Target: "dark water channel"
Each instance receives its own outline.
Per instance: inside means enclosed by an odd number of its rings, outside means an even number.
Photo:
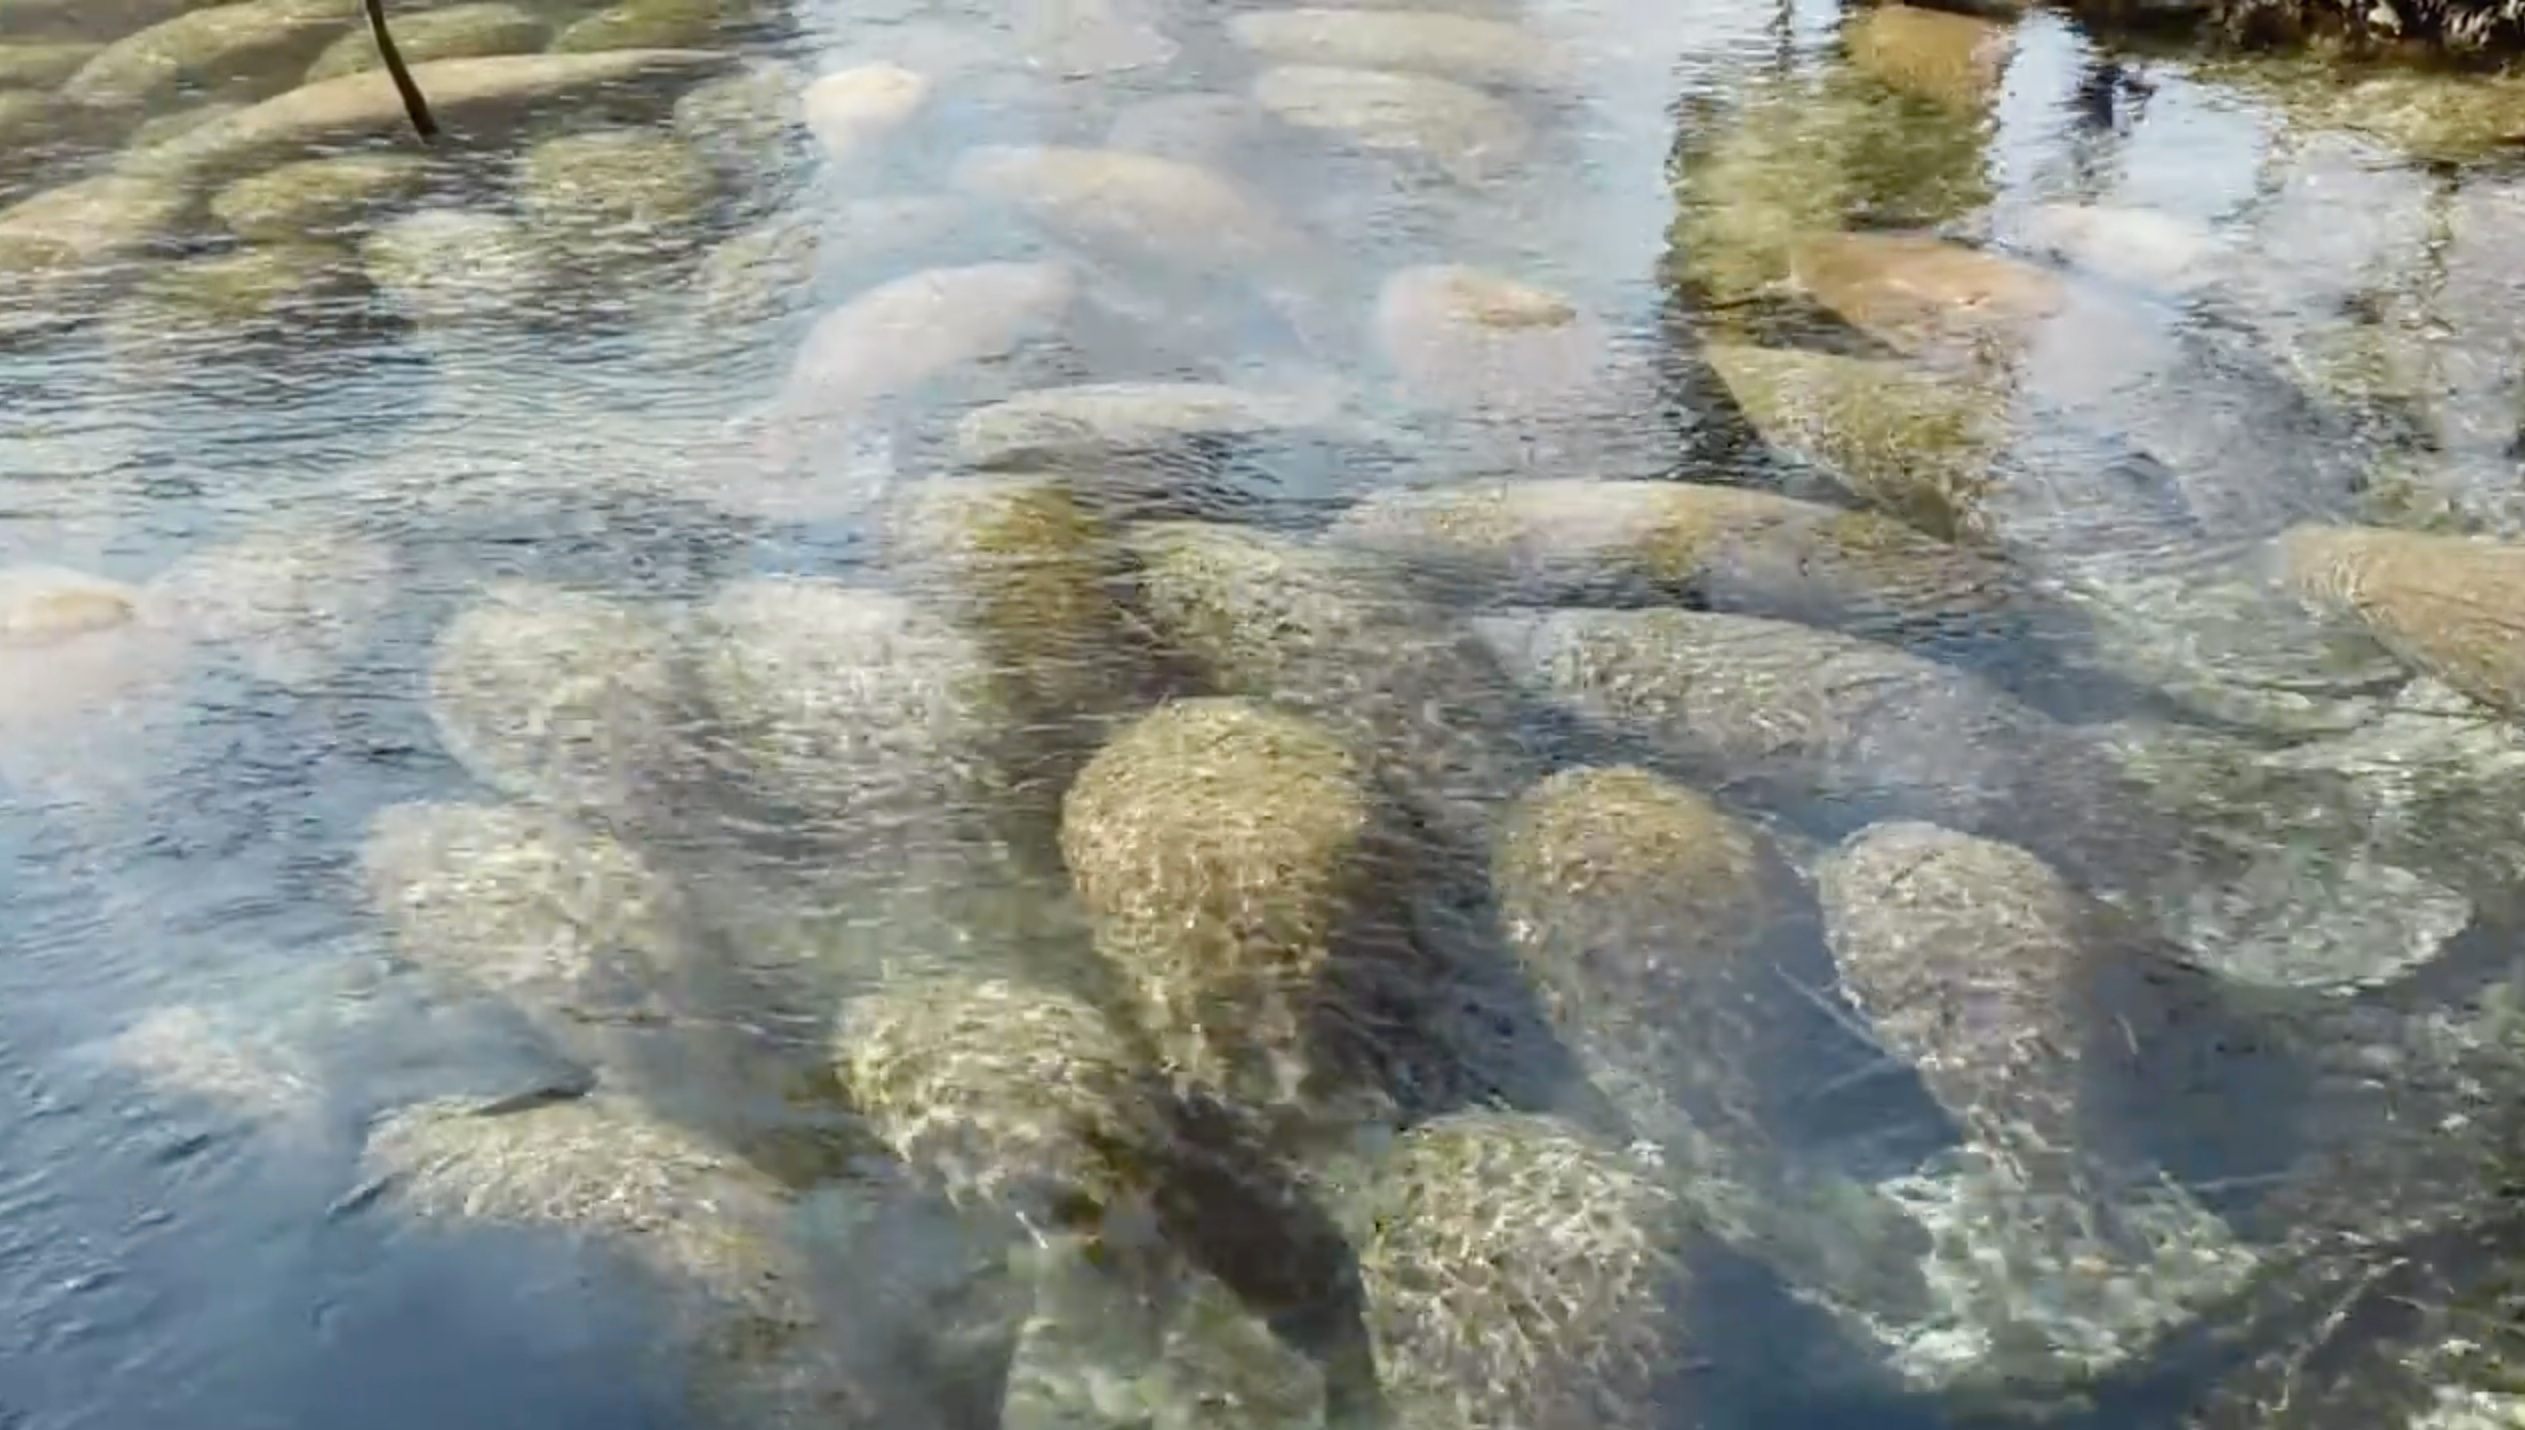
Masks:
[[[0,2],[0,1430],[342,1426],[1441,1427],[2524,1426],[2525,504],[2517,500],[2525,186],[2509,159],[2510,81],[2119,52],[2047,10],[1998,21],[1891,6],[1474,0],[1307,10],[1166,0],[548,0],[390,7],[449,133],[415,143],[346,0]]]

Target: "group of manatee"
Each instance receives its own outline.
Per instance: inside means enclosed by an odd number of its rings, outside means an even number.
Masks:
[[[48,323],[93,301],[262,321],[365,284],[421,331],[514,322],[522,299],[655,257],[689,278],[702,319],[795,355],[694,480],[747,520],[855,523],[878,554],[864,568],[745,575],[692,595],[511,578],[475,588],[432,634],[420,697],[470,791],[374,814],[357,881],[400,958],[436,989],[504,1007],[583,1074],[507,1097],[415,1102],[369,1128],[362,1169],[399,1214],[544,1225],[617,1248],[671,1294],[736,1418],[778,1424],[946,1422],[956,1393],[1000,1426],[1577,1427],[1724,1422],[1707,1364],[1802,1316],[1821,1328],[1800,1394],[2012,1418],[2131,1415],[2177,1394],[2202,1426],[2516,1424],[2514,1163],[2525,1038],[2504,987],[2408,996],[2466,920],[2502,927],[2525,869],[2515,718],[2525,714],[2525,546],[2359,523],[2353,481],[2325,470],[2264,501],[2247,452],[2170,404],[2134,415],[2127,487],[2043,449],[2040,422],[2101,425],[2121,396],[2074,361],[2095,301],[2080,274],[1927,233],[1981,181],[1962,164],[2006,41],[1997,22],[1880,6],[1855,24],[1848,71],[1756,88],[1686,174],[1677,222],[1682,281],[1712,303],[1696,356],[1800,490],[1530,466],[1588,446],[1585,415],[1642,379],[1609,320],[1534,276],[1451,262],[1400,267],[1347,319],[1307,289],[1327,247],[1229,162],[1265,123],[1476,196],[1546,141],[1526,99],[1572,73],[1505,20],[1410,10],[1254,10],[1223,27],[1257,69],[1249,93],[1118,117],[1099,142],[974,145],[938,193],[858,193],[828,215],[777,204],[714,244],[699,237],[802,137],[841,175],[868,174],[974,64],[947,43],[794,81],[705,47],[768,18],[735,0],[396,8],[416,77],[456,129],[545,105],[497,208],[397,142],[403,112],[337,4],[0,1],[0,82],[76,106],[0,113],[65,144],[120,130],[117,159],[0,209],[0,273],[36,282]],[[1474,469],[1222,521],[1208,458],[1293,435],[1368,448],[1398,429],[1335,381],[1128,380],[1033,386],[953,415],[938,474],[878,483],[836,455],[957,383],[1051,341],[1121,273],[1153,289],[1229,284],[1304,335],[1356,329],[1409,408],[1465,443]],[[207,647],[282,685],[314,685],[377,620],[397,558],[372,540],[285,524],[132,585],[24,566],[0,583],[0,657],[97,705]],[[1163,71],[1181,52],[1162,12],[1117,0],[1023,4],[1015,39],[1062,79]],[[1880,1155],[1793,1132],[1838,1099],[1926,1128],[1935,1151]],[[1013,221],[1049,237],[1051,254],[915,266],[952,230]],[[891,273],[781,329],[819,263]],[[891,1306],[890,1235],[952,1264]],[[2356,833],[2358,859],[2304,873],[2252,841],[2325,848]],[[221,251],[142,263],[208,215]],[[2278,1122],[2269,1158],[2198,1153]],[[1710,1302],[1754,1268],[1756,1309]]]

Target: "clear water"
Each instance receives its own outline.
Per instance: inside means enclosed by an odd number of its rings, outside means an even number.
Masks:
[[[891,577],[879,530],[887,501],[954,475],[957,416],[1034,386],[1119,379],[1328,383],[1359,422],[1350,438],[1217,445],[1160,472],[1156,514],[1208,516],[1308,539],[1368,492],[1506,477],[1708,478],[1815,494],[1815,475],[1755,441],[1699,353],[1729,311],[1690,286],[1676,193],[1769,88],[1846,69],[1836,6],[1540,0],[1475,7],[1523,29],[1556,78],[1504,92],[1532,136],[1525,155],[1476,181],[1272,120],[1242,101],[1261,66],[1228,32],[1239,7],[799,1],[724,27],[713,46],[802,76],[884,59],[932,76],[927,103],[850,164],[829,163],[796,129],[723,179],[708,216],[672,233],[633,228],[598,245],[600,269],[450,326],[414,326],[373,295],[326,319],[163,342],[166,319],[111,295],[238,240],[196,214],[68,304],[0,268],[0,319],[47,316],[0,349],[0,557],[147,586],[179,563],[276,530],[349,634],[289,623],[228,645],[148,633],[91,665],[41,646],[0,656],[0,1427],[845,1424],[848,1412],[712,1377],[678,1297],[603,1241],[555,1227],[410,1215],[361,1160],[375,1118],[423,1098],[565,1098],[585,1090],[585,1060],[517,1010],[452,990],[396,943],[362,891],[359,848],[377,811],[411,800],[492,797],[451,754],[425,706],[432,643],[494,581],[525,578],[674,613],[751,574]],[[2115,578],[2221,570],[2289,520],[2361,517],[2514,536],[2516,185],[2502,167],[2430,168],[2378,139],[2311,122],[2257,84],[2169,59],[2125,59],[2140,88],[2097,79],[2105,54],[2064,18],[2034,13],[1982,115],[1951,120],[1982,198],[1940,216],[1948,231],[2068,272],[2082,295],[2021,374],[2018,445],[2106,483],[2147,458],[2224,527],[2097,523],[2013,554],[2029,581],[2078,592]],[[988,1359],[940,1349],[974,1227],[901,1190],[840,1098],[791,1085],[827,1042],[823,1020],[734,977],[697,1021],[639,1035],[645,1095],[662,1114],[749,1153],[791,1192],[825,1322],[813,1333],[873,1424],[991,1424]],[[2341,873],[2356,823],[2302,824],[2237,785],[2222,848],[2257,870],[2308,853],[2318,896],[2232,905],[2175,891],[2156,909],[2222,947],[2306,936],[2385,970],[2356,996],[2380,1018],[2462,1013],[2512,973],[2517,843],[2501,809],[2431,808],[2395,848],[2422,872],[2375,884]],[[1369,316],[1390,273],[1432,262],[1477,264],[1553,290],[1603,329],[1601,379],[1512,422],[1432,416],[1382,358]],[[781,408],[784,375],[820,312],[922,267],[1049,258],[1074,265],[1081,296],[1058,326],[849,414]],[[932,231],[868,199],[942,194],[961,155],[981,144],[1096,145],[1118,130],[1232,172],[1297,238],[1264,260],[1217,231],[1117,249],[988,201],[963,201]],[[1989,663],[2067,717],[2138,739],[2177,786],[2192,739],[2269,755],[2308,733],[2254,728],[2192,678],[2267,692],[2259,641],[2185,607],[2128,616],[2119,648],[2028,638]],[[1696,1313],[1767,1307],[1702,1344],[1665,1405],[1672,1424],[1936,1424],[1936,1396],[1816,1387],[1798,1368],[1831,1334],[1749,1262],[1706,1272]],[[821,866],[829,848],[731,865],[713,793],[669,786],[636,802],[640,847],[691,892],[698,943],[743,949],[762,905],[837,899],[858,940],[926,954],[938,931]],[[1781,1101],[1779,1136],[1876,1176],[1918,1161],[1956,1136],[1931,1099],[1834,1005],[1792,1017],[1811,1085]],[[2161,1158],[2195,1181],[2256,1188],[2284,1161],[2254,1125],[2305,1092],[2211,1060],[2208,1124],[2155,1129]],[[680,244],[783,215],[827,233],[818,263],[735,319],[705,307]],[[527,143],[601,122],[566,101],[455,128],[431,158],[435,203],[499,209]],[[2089,1419],[2175,1425],[2217,1369],[2177,1348],[2115,1370]],[[0,170],[10,203],[112,165],[134,114]],[[2353,641],[2348,674],[2318,702],[2350,731],[2379,729],[2408,670]],[[2058,204],[2156,213],[2161,227],[2054,242]],[[824,419],[796,471],[776,474],[766,417]],[[227,86],[278,88],[251,68],[196,74],[154,110]],[[1530,709],[1547,762],[1609,757]],[[2331,355],[2383,350],[2392,381],[2337,381]],[[1788,814],[1779,827],[1798,850],[1848,827]],[[0,43],[54,23],[0,0]],[[1815,333],[1820,316],[1791,302],[1767,331]],[[1227,96],[1204,109],[1144,109],[1175,95]],[[2423,704],[2408,720],[2496,724]],[[2423,473],[2387,504],[2378,473]]]

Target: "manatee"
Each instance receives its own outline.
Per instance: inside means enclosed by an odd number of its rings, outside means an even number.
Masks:
[[[845,1089],[885,1144],[956,1201],[998,1208],[1045,1233],[1094,1226],[1108,1213],[1128,1213],[1144,1193],[1145,1151],[1161,1127],[1141,1077],[1147,1064],[1122,1031],[1091,1006],[1059,991],[998,978],[907,967],[845,1003],[834,1037],[836,1061]]]
[[[2006,431],[2004,402],[1993,390],[1885,360],[1856,358],[1808,350],[1713,342],[1704,355],[1756,432],[1781,452],[1815,463],[1862,499],[1931,533],[1951,539],[1987,539],[1994,534],[1983,502]]]
[[[2040,321],[2061,311],[2068,303],[2066,287],[2056,275],[2029,264],[1924,233],[1848,232],[1809,236],[1790,247],[1790,274],[1804,291],[1856,328],[1896,349],[1916,354],[1959,351],[1980,357],[2002,354],[2021,344]]]
[[[610,837],[524,807],[452,803],[395,805],[376,816],[361,851],[362,872],[372,903],[392,926],[404,955],[450,982],[509,1001],[577,1052],[605,1053],[603,1024],[659,1014],[661,985],[680,963],[680,903],[674,888],[638,853]]]
[[[1755,489],[1660,481],[1540,479],[1377,493],[1347,511],[1327,535],[1331,543],[1389,554],[1480,601],[1567,604],[1607,598],[1638,601],[1695,600],[1714,610],[1799,620],[1908,644],[1990,652],[2047,622],[2042,603],[2003,561],[1973,549],[1951,545],[1882,515],[1807,502]]]
[[[2102,751],[2080,735],[1961,670],[1863,640],[1766,618],[1681,611],[1570,611],[1479,617],[1475,623],[1513,673],[1616,736],[1635,741],[1711,782],[1711,788],[1793,807],[1840,826],[1900,811],[1969,831],[2021,839],[2102,888],[2122,888],[2156,873],[2180,846],[2139,802]],[[2064,807],[2086,811],[2079,821],[2060,821]]]
[[[1388,795],[1412,811],[1436,845],[1474,853],[1487,850],[1497,803],[1532,781],[1529,755],[1515,742],[1515,711],[1507,681],[1482,645],[1395,582],[1383,568],[1356,555],[1223,525],[1171,521],[1132,529],[1124,539],[1140,562],[1139,607],[1160,634],[1218,690],[1278,704],[1311,717],[1340,738]]]
[[[73,41],[12,41],[0,41],[0,90],[41,89],[58,85],[78,70],[101,49],[97,44]]]
[[[671,633],[641,609],[546,586],[514,581],[492,585],[447,624],[438,637],[429,669],[429,710],[442,742],[468,771],[490,787],[572,808],[620,813],[638,809],[673,766],[679,750],[678,684]]]
[[[1021,0],[1014,11],[1016,41],[1031,65],[1066,79],[1122,74],[1163,66],[1176,58],[1181,49],[1159,23],[1162,10],[1141,0]]]
[[[1500,1430],[1521,1426],[1644,1426],[1659,1423],[1653,1383],[1683,1352],[1669,1304],[1683,1283],[1677,1206],[1649,1169],[1557,1119],[1516,1113],[1468,1112],[1435,1119],[1403,1134],[1342,1207],[1355,1232],[1367,1323],[1387,1407],[1404,1430]]]
[[[2398,657],[2508,717],[2525,713],[2525,577],[2525,545],[2372,528],[2305,526],[2292,529],[2281,542],[2287,580],[2312,611],[2356,620]]]
[[[1009,722],[979,648],[948,623],[895,595],[818,578],[763,577],[730,584],[699,613],[690,632],[695,680],[717,723],[717,758],[764,797],[804,817],[808,828],[852,841],[861,861],[913,859],[961,849],[995,803],[1005,778],[996,759]]]
[[[396,595],[398,558],[390,547],[369,537],[323,523],[280,521],[256,527],[233,540],[183,558],[151,580],[143,598],[158,623],[227,651],[260,677],[299,687],[319,685],[357,653]]]
[[[602,53],[642,47],[708,46],[756,18],[759,8],[752,0],[625,0],[577,19],[554,38],[551,47],[555,53]]]
[[[1373,324],[1380,350],[1409,395],[1431,404],[1489,418],[1549,415],[1586,407],[1590,394],[1603,384],[1611,364],[1611,339],[1603,324],[1580,312],[1565,296],[1506,275],[1459,264],[1410,267],[1392,274],[1380,288]]]
[[[1533,84],[1561,78],[1566,71],[1541,36],[1521,26],[1464,15],[1412,9],[1317,8],[1257,11],[1232,17],[1229,33],[1240,45],[1275,63],[1381,70],[1423,70],[1476,84]]]
[[[776,1183],[708,1141],[659,1119],[631,1099],[602,1094],[486,1116],[462,1100],[424,1103],[389,1114],[371,1131],[362,1159],[362,1171],[386,1181],[394,1204],[431,1221],[479,1220],[553,1229],[611,1246],[679,1290],[698,1295],[706,1305],[793,1325],[812,1320],[804,1265],[788,1239],[789,1197]]]
[[[1329,1000],[1334,941],[1365,874],[1370,808],[1352,756],[1335,739],[1301,719],[1231,700],[1193,700],[1165,706],[1120,734],[1083,769],[1063,800],[1062,853],[1097,929],[1097,948],[1136,995],[1141,1021],[1162,1049],[1169,1071],[1188,1084],[1258,1107],[1304,1107],[1322,1096],[1325,1074],[1310,1043],[1320,1005]]]
[[[2012,38],[2008,28],[1987,18],[1898,3],[1874,5],[1850,17],[1844,36],[1854,67],[1897,91],[1972,117],[1982,114],[1995,95],[2011,54]]]
[[[380,213],[414,197],[429,180],[429,165],[417,155],[350,154],[286,164],[221,189],[210,202],[213,215],[242,237],[271,243],[313,239],[366,228]]]
[[[410,322],[427,327],[511,320],[533,313],[538,295],[550,280],[547,264],[532,246],[522,225],[503,215],[476,210],[427,209],[380,224],[361,244],[360,255],[371,282]]]
[[[398,52],[408,63],[535,52],[541,49],[552,35],[551,26],[532,12],[510,3],[468,3],[392,17],[391,31]],[[330,44],[308,67],[303,82],[310,84],[383,66],[374,37],[363,28]]]
[[[1475,185],[1497,180],[1523,160],[1531,142],[1531,128],[1513,107],[1475,88],[1433,76],[1376,69],[1288,64],[1267,70],[1255,80],[1253,94],[1264,108],[1293,126],[1335,134],[1371,151],[1421,159],[1462,182]]]
[[[933,84],[928,77],[897,65],[879,62],[854,66],[820,75],[801,90],[799,104],[805,125],[827,157],[838,164],[860,160],[911,119],[927,101]]]
[[[1328,395],[1192,382],[1110,382],[1031,391],[969,412],[956,425],[958,455],[977,467],[1020,468],[1067,459],[1085,460],[1180,447],[1202,437],[1246,438],[1327,428],[1336,416],[1336,404]]]
[[[250,0],[199,8],[120,39],[94,56],[61,87],[61,96],[74,103],[109,109],[137,109],[169,96],[185,85],[258,88],[265,93],[287,86],[287,78],[349,25],[353,17],[333,7],[308,4],[306,0]]]
[[[1072,147],[988,145],[969,150],[955,165],[950,181],[959,191],[1008,205],[1059,235],[1124,258],[1194,272],[1245,272],[1298,255],[1304,246],[1300,237],[1266,201],[1235,181],[1198,165],[1144,153]]]

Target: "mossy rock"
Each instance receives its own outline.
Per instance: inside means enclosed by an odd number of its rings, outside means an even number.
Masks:
[[[633,130],[615,130],[567,135],[538,144],[521,158],[518,179],[520,201],[531,231],[557,246],[569,261],[596,260],[605,250],[620,249],[622,257],[692,242],[717,193],[717,178],[697,154],[672,136]]]
[[[0,41],[0,89],[44,89],[60,84],[97,54],[102,47],[96,44],[73,41]]]
[[[756,0],[625,0],[569,24],[552,40],[551,49],[558,54],[636,48],[700,48],[712,46],[731,32],[754,22],[760,13]]]
[[[1791,908],[1788,871],[1763,836],[1700,794],[1635,766],[1579,769],[1555,775],[1521,797],[1504,823],[1491,871],[1509,944],[1535,985],[1555,1028],[1640,1135],[1667,1140],[1699,1130],[1760,1149],[1762,1012],[1779,1003],[1771,959]]]
[[[808,823],[896,857],[936,851],[936,840],[953,844],[996,810],[1003,779],[996,757],[1011,724],[980,648],[948,623],[895,595],[819,579],[776,577],[744,581],[728,587],[701,612],[692,629],[694,674],[721,727],[724,760],[764,795],[799,812]]]
[[[390,17],[390,27],[398,51],[409,64],[442,59],[525,53],[541,50],[552,36],[551,28],[542,18],[511,3],[473,3]],[[384,64],[373,37],[363,29],[341,37],[320,53],[305,73],[305,84],[381,68]]]
[[[429,326],[513,317],[522,309],[532,309],[535,294],[549,282],[547,268],[519,225],[504,216],[478,211],[434,209],[405,215],[379,227],[362,242],[360,253],[373,285],[415,323]]]
[[[61,96],[75,103],[107,109],[136,109],[163,99],[188,86],[269,94],[287,88],[311,57],[351,25],[355,14],[304,0],[251,0],[197,9],[121,39],[94,56],[62,86]]]
[[[1011,1211],[1042,1229],[1093,1225],[1105,1212],[1128,1208],[1139,1197],[1140,1157],[1161,1130],[1142,1078],[1146,1063],[1105,1015],[1069,994],[1000,979],[907,969],[845,1004],[834,1039],[842,1085],[883,1142],[955,1200]]]
[[[479,781],[504,792],[547,800],[564,808],[618,813],[640,807],[652,794],[678,749],[674,648],[668,629],[636,608],[531,583],[507,582],[493,586],[445,626],[432,653],[428,707],[443,744]]]
[[[269,242],[321,238],[366,229],[381,212],[415,198],[430,179],[430,165],[418,156],[379,153],[340,155],[288,164],[227,186],[211,199],[211,213],[242,237]]]
[[[1400,1430],[1494,1430],[1543,1425],[1644,1427],[1656,1424],[1655,1382],[1681,1352],[1669,1303],[1682,1283],[1676,1205],[1653,1171],[1552,1117],[1476,1111],[1440,1118],[1405,1132],[1345,1211],[1354,1226],[1366,1321],[1388,1409]]]
[[[566,1029],[579,1018],[653,1011],[657,990],[679,961],[678,901],[671,885],[637,853],[610,837],[526,807],[450,803],[391,806],[373,821],[360,856],[371,902],[389,922],[405,957],[455,983],[508,1000],[546,1026]]]
[[[2288,581],[2310,608],[2324,615],[2355,619],[2401,659],[2508,717],[2525,715],[2525,599],[2525,545],[2372,528],[2306,526],[2291,530],[2281,543]]]
[[[1142,1019],[1178,1076],[1260,1107],[1297,1104],[1311,1092],[1307,1024],[1348,900],[1365,871],[1361,848],[1371,817],[1356,765],[1340,743],[1306,721],[1235,700],[1192,700],[1163,707],[1118,736],[1083,769],[1064,801],[1061,842],[1064,859],[1097,928],[1097,947],[1139,997]]]
[[[1990,537],[1983,501],[2004,436],[2004,399],[1992,389],[1911,368],[1897,361],[1853,358],[1807,350],[1713,343],[1704,354],[1755,431],[1779,451],[1817,464],[1860,498],[1933,534],[1953,540]]]

